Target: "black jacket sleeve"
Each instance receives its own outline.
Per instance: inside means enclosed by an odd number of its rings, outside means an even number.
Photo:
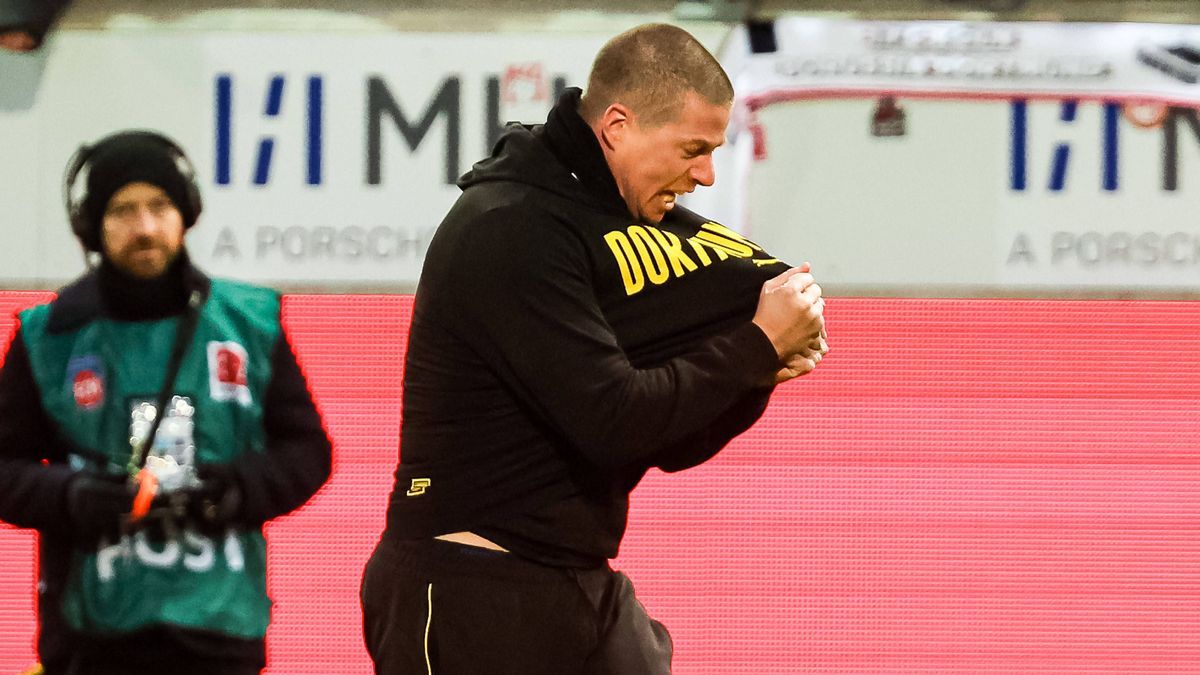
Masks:
[[[264,397],[265,452],[247,454],[234,461],[230,467],[242,492],[242,510],[240,519],[246,526],[259,526],[269,520],[300,507],[325,483],[331,473],[332,447],[286,333],[281,333],[272,353],[272,376]]]
[[[482,354],[521,403],[546,422],[594,465],[603,467],[656,466],[656,454],[705,429],[717,417],[745,395],[771,382],[779,361],[769,338],[750,320],[700,343],[694,351],[653,368],[635,368],[600,310],[586,247],[561,223],[508,206],[486,213],[486,224],[459,248],[457,273],[452,279],[461,335]]]
[[[658,468],[668,472],[677,472],[697,466],[711,459],[733,439],[748,429],[761,418],[767,406],[774,387],[757,390],[747,395],[718,417],[706,428],[657,453]]]
[[[43,407],[22,335],[18,328],[10,344],[0,376],[0,519],[12,525],[48,531],[65,531],[68,527],[65,500],[66,486],[74,472],[66,464],[66,451],[58,439],[56,428]]]

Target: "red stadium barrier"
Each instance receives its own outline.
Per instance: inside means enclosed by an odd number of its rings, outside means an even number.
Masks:
[[[673,631],[677,672],[684,675],[810,673],[1197,673],[1200,660],[1200,357],[1200,302],[832,299],[827,311],[832,351],[816,374],[781,387],[764,419],[710,464],[671,477],[652,472],[635,494],[628,537],[617,565],[633,576],[644,604]],[[394,296],[290,296],[284,317],[335,442],[334,478],[303,510],[270,526],[270,588],[276,604],[269,640],[270,674],[368,673],[357,596],[361,569],[381,529],[397,444],[401,376],[411,298]],[[33,663],[33,536],[8,528],[0,530],[0,674],[13,672]],[[0,293],[0,316],[45,297],[44,293]]]

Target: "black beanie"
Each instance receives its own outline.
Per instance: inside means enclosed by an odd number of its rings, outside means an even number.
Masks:
[[[155,133],[134,131],[119,133],[102,139],[92,150],[87,160],[86,196],[81,206],[82,213],[98,242],[105,211],[112,195],[130,183],[143,182],[162,188],[181,213],[184,227],[189,228],[194,224],[199,214],[200,204],[193,185],[194,180],[188,161],[173,144]]]

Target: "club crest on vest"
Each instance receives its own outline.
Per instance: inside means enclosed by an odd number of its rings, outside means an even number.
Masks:
[[[207,347],[211,399],[218,401],[235,401],[244,406],[249,406],[252,401],[247,379],[248,357],[246,349],[240,343],[229,341],[225,342],[209,341]]]
[[[103,363],[97,355],[86,355],[71,359],[68,364],[66,384],[70,390],[78,408],[84,410],[93,410],[98,408],[103,404],[105,395],[105,369]]]

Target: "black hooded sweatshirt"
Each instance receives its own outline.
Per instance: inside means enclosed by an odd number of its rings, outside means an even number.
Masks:
[[[593,567],[616,555],[626,526],[630,492],[650,466],[676,472],[707,460],[762,416],[779,362],[770,340],[752,321],[763,282],[788,269],[748,240],[677,205],[657,224],[638,222],[628,211],[593,131],[577,113],[580,90],[569,89],[541,127],[510,127],[493,152],[458,181],[463,191],[431,241],[416,294],[405,369],[400,462],[389,507],[386,537],[411,539],[470,530],[522,556],[550,566]]]

